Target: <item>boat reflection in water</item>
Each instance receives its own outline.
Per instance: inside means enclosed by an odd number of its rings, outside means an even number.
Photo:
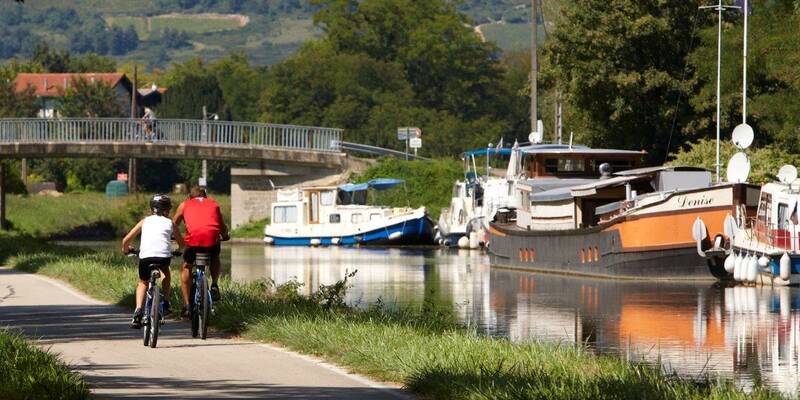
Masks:
[[[580,278],[491,269],[486,257],[475,252],[443,249],[284,248],[245,246],[233,246],[231,275],[234,280],[243,281],[270,278],[279,284],[295,279],[306,284],[301,290],[306,294],[323,284],[332,284],[354,269],[359,269],[346,298],[350,304],[365,307],[380,298],[386,304],[421,306],[425,301],[453,313],[466,323],[477,326],[482,333],[516,340],[543,340],[567,343],[583,343],[599,353],[618,355],[624,358],[662,364],[667,369],[690,377],[707,373],[735,379],[738,386],[750,387],[757,380],[786,393],[797,393],[800,377],[800,289],[785,287],[724,287],[714,284],[647,282]]]

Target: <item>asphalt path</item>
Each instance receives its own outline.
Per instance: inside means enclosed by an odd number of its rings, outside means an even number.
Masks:
[[[157,348],[143,347],[141,331],[129,328],[130,312],[126,309],[94,300],[59,281],[0,267],[0,326],[21,331],[40,345],[56,353],[75,370],[84,375],[97,398],[245,398],[280,399],[407,399],[412,397],[396,387],[374,382],[326,363],[270,345],[223,337],[210,332],[208,340],[192,339],[188,322],[168,320],[161,329]]]

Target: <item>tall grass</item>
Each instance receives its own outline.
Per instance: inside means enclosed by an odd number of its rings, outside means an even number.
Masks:
[[[316,355],[377,379],[402,383],[411,391],[425,398],[442,399],[462,398],[475,399],[706,399],[779,399],[782,395],[761,387],[748,394],[728,383],[710,380],[690,381],[643,363],[630,363],[613,357],[597,356],[580,347],[536,342],[514,343],[507,340],[480,336],[472,329],[458,324],[453,314],[426,303],[417,307],[388,309],[378,304],[363,310],[346,307],[342,302],[348,282],[323,287],[311,298],[298,295],[299,282],[276,287],[267,281],[243,284],[222,280],[223,301],[217,304],[212,323],[222,330],[238,334],[250,339],[276,343],[303,353]],[[19,250],[8,261],[18,268],[64,279],[89,294],[107,301],[130,306],[136,275],[132,260],[102,252],[83,252],[55,247],[31,252]],[[0,246],[0,251],[8,251],[13,246]]]
[[[22,399],[86,399],[90,397],[89,389],[81,376],[70,371],[68,367],[52,354],[29,344],[18,334],[0,329],[0,398],[9,400]]]
[[[246,224],[240,226],[230,232],[232,238],[262,238],[264,235],[264,227],[269,224],[269,218],[261,220],[252,221]]]

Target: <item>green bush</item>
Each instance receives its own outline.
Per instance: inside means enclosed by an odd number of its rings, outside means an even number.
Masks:
[[[751,162],[751,168],[748,181],[752,183],[761,184],[776,180],[777,173],[781,166],[785,164],[800,165],[800,156],[791,153],[776,145],[770,145],[759,148],[752,148],[745,150]],[[716,149],[716,141],[711,139],[703,139],[689,145],[688,149],[682,149],[677,153],[671,154],[672,160],[667,164],[678,166],[690,166],[701,167],[711,171],[715,171]],[[739,150],[729,141],[720,141],[720,175],[725,181],[728,160]]]

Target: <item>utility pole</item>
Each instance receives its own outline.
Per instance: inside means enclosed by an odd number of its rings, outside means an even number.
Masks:
[[[537,75],[538,71],[537,50],[537,33],[538,29],[537,8],[537,0],[531,0],[531,26],[532,30],[531,37],[532,40],[531,55],[531,132],[537,131]]]
[[[717,100],[716,109],[716,161],[715,165],[716,177],[716,182],[721,183],[720,170],[720,110],[721,72],[721,56],[722,34],[722,13],[727,9],[733,9],[737,7],[723,5],[721,0],[718,0],[718,4],[710,6],[701,6],[700,9],[710,9],[718,12],[718,46],[717,69],[717,81],[716,96]]]
[[[555,123],[554,130],[556,137],[555,143],[562,144],[562,114],[561,93],[557,89],[556,94],[555,119]]]
[[[21,178],[23,185],[27,187],[28,181],[28,162],[26,158],[22,158],[21,161],[20,170]]]

